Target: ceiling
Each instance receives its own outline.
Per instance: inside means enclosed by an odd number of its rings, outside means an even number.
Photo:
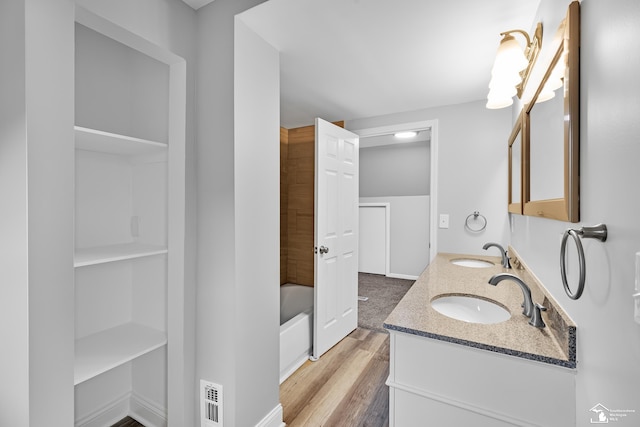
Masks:
[[[458,104],[486,98],[490,73],[501,32],[513,29],[531,30],[540,0],[270,0],[241,14],[245,23],[268,42],[280,51],[281,81],[281,126],[292,128],[311,124],[316,116],[332,121],[357,119],[438,106]]]
[[[215,0],[183,0],[183,1],[194,9],[196,10],[210,3]]]

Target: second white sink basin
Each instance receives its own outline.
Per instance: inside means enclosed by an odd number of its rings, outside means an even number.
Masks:
[[[483,268],[490,267],[494,265],[494,263],[485,260],[468,258],[459,258],[457,259],[452,259],[450,262],[455,265],[474,268]]]
[[[431,305],[435,310],[444,315],[455,319],[471,323],[490,324],[499,323],[508,320],[511,316],[510,312],[496,303],[487,300],[469,296],[455,295],[450,295],[437,298],[432,301]]]

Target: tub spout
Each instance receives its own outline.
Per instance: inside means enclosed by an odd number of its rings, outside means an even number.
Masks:
[[[531,319],[533,309],[533,305],[531,293],[530,288],[518,277],[512,274],[506,273],[501,273],[493,276],[489,279],[488,283],[495,286],[499,283],[504,280],[509,280],[513,281],[520,286],[523,293],[524,298],[523,309],[523,314]]]
[[[510,269],[512,268],[510,264],[509,258],[507,252],[500,244],[496,243],[486,243],[483,247],[484,251],[491,247],[495,247],[499,249],[501,254],[502,260],[502,266],[505,268]]]

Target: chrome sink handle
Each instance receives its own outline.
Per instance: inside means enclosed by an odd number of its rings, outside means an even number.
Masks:
[[[543,320],[541,315],[541,311],[545,311],[548,309],[547,308],[537,303],[535,303],[533,307],[532,315],[529,321],[529,324],[535,327],[539,328],[543,328],[546,326]]]

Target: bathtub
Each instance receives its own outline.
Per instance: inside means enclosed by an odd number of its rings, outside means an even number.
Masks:
[[[313,316],[314,291],[312,287],[289,284],[280,286],[280,384],[300,367],[310,356],[312,348]]]

